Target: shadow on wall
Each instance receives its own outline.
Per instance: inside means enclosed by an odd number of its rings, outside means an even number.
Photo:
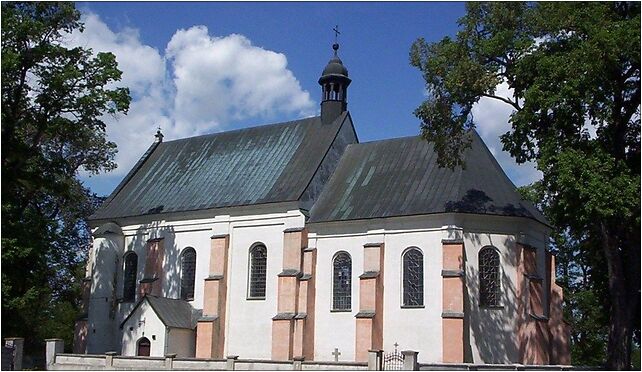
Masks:
[[[132,250],[138,254],[138,270],[137,281],[145,279],[150,275],[158,275],[158,278],[161,282],[161,288],[159,296],[174,298],[180,298],[180,255],[181,249],[186,247],[178,247],[175,243],[175,231],[173,226],[161,226],[161,221],[154,221],[139,226],[126,249],[127,252]],[[148,262],[148,240],[162,238],[163,256],[162,265],[159,269],[160,272],[156,272],[155,268],[147,266],[149,265],[153,266],[153,262]],[[124,272],[124,266],[121,264],[121,279]]]
[[[116,312],[119,301],[117,295],[118,286],[121,282],[119,275],[122,262],[123,237],[121,228],[111,222],[100,227],[96,232],[94,239],[99,241],[95,245],[94,258],[91,269],[91,293],[88,305],[91,323],[87,325],[87,352],[101,354],[107,351],[114,350],[116,346],[115,339],[118,333],[114,326],[117,319]],[[82,333],[75,336],[82,340]]]
[[[156,294],[163,297],[174,298],[180,298],[180,254],[183,247],[178,247],[175,243],[175,229],[171,226],[161,226],[160,220],[140,225],[134,235],[120,254],[115,257],[112,264],[115,269],[111,279],[111,288],[116,288],[113,297],[113,303],[110,313],[110,319],[114,321],[115,337],[113,349],[120,353],[123,349],[122,342],[135,344],[138,340],[129,339],[125,331],[120,329],[120,324],[129,314],[135,305],[140,299],[140,281],[152,277],[158,277],[157,281],[160,288]],[[134,302],[123,302],[124,266],[124,257],[129,251],[137,254],[136,296]],[[154,262],[148,262],[148,240],[162,238],[162,249],[163,257],[160,267],[154,268]],[[105,275],[109,270],[94,269],[94,277]],[[105,268],[108,262],[96,259],[96,267]],[[99,282],[106,282],[104,278]]]
[[[476,257],[466,257],[467,266],[466,273],[468,291],[464,294],[464,307],[469,310],[465,312],[465,323],[469,325],[465,330],[465,361],[477,363],[513,363],[518,362],[517,332],[518,304],[516,283],[511,280],[506,272],[506,268],[511,268],[510,273],[516,268],[518,259],[513,238],[508,238],[496,243],[491,236],[487,236],[487,242],[482,243],[478,234],[466,234],[466,239],[474,241],[474,250]],[[479,294],[480,282],[479,277],[478,252],[486,245],[498,247],[505,246],[510,248],[505,252],[500,252],[501,286],[501,305],[495,308],[479,307]],[[479,354],[480,360],[474,360],[472,349],[473,343]]]

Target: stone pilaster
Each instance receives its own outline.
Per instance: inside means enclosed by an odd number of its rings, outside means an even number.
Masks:
[[[205,278],[204,289],[203,317],[198,320],[197,325],[196,354],[196,358],[205,358],[222,359],[224,354],[225,332],[226,301],[227,297],[227,266],[229,246],[229,235],[215,235],[211,237],[210,255],[209,276]]]
[[[295,358],[302,357],[308,360],[314,360],[314,331],[316,291],[315,272],[316,268],[317,252],[315,248],[305,248],[303,251],[303,266],[302,275],[299,280],[298,293],[298,303],[297,308],[298,312],[294,319],[294,336],[293,355]]]
[[[462,239],[444,239],[442,242],[443,262],[442,271],[442,361],[445,363],[464,363],[464,302],[465,280],[465,267],[464,244]]]
[[[527,244],[519,242],[516,245],[518,256],[518,287],[517,291],[518,309],[518,323],[517,338],[519,354],[519,363],[526,364],[549,364],[549,349],[550,333],[548,327],[548,319],[545,311],[546,307],[544,293],[544,278],[539,274],[537,262],[537,249]]]
[[[147,294],[155,296],[162,296],[163,275],[164,243],[164,238],[155,238],[147,241],[146,250],[146,261],[144,271],[144,278],[140,281],[139,292],[139,297],[142,297]]]
[[[304,274],[302,270],[303,262],[303,252],[307,244],[307,228],[289,228],[284,231],[283,262],[282,272],[278,275],[277,314],[272,319],[272,360],[292,360],[295,355],[295,332],[297,336],[297,352],[303,353],[303,337],[307,307],[307,299],[305,308],[299,308],[299,298],[301,293],[299,284]],[[307,288],[305,294],[307,298]]]
[[[356,330],[355,357],[356,361],[364,362],[368,361],[368,350],[382,349],[383,345],[383,281],[384,243],[369,243],[364,245],[364,273],[359,276],[359,283],[360,287],[359,296],[359,311],[356,315]]]
[[[565,322],[563,318],[563,289],[556,283],[555,264],[555,257],[549,252],[547,252],[547,259],[548,275],[550,286],[549,317],[550,342],[549,353],[549,364],[571,365],[570,350],[570,327]]]

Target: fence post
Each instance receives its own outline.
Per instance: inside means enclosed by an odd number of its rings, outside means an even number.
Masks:
[[[412,371],[418,370],[417,358],[418,352],[409,350],[406,350],[401,352],[404,357],[403,368],[403,370],[414,370]]]
[[[110,351],[105,353],[105,369],[113,369],[113,359],[116,354],[117,356],[117,353],[113,351]]]
[[[165,355],[165,369],[170,370],[174,369],[173,368],[173,359],[178,355],[174,353],[170,353]]]
[[[235,362],[238,358],[238,356],[236,355],[229,355],[228,357],[227,355],[226,366],[226,370],[235,370]]]
[[[369,350],[368,353],[368,370],[382,370],[382,355],[383,351],[381,350]]]
[[[293,357],[293,370],[302,370],[302,362],[303,362],[305,358],[303,356]]]
[[[64,352],[64,340],[56,338],[55,338],[45,340],[46,344],[46,369],[50,369],[55,363],[56,358],[56,354]]]
[[[5,338],[5,345],[13,348],[13,370],[22,370],[22,369],[24,338],[18,337],[14,337],[10,338]]]

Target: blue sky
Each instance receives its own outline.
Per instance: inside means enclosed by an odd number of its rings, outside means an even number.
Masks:
[[[109,194],[153,140],[155,129],[160,124],[167,140],[188,136],[295,119],[318,113],[320,90],[317,79],[332,53],[331,46],[334,41],[333,27],[339,24],[340,55],[353,81],[349,89],[349,107],[361,142],[419,134],[419,121],[412,113],[424,98],[424,85],[419,71],[408,64],[409,45],[420,36],[432,42],[457,33],[457,19],[465,13],[464,3],[411,2],[395,3],[332,2],[280,3],[248,2],[244,3],[164,2],[79,2],[76,6],[82,11],[87,30],[82,34],[74,34],[70,43],[115,53],[124,74],[122,83],[131,87],[133,102],[129,115],[115,119],[108,117],[108,136],[119,145],[118,169],[110,174],[81,178],[98,195]],[[507,122],[510,109],[497,102],[481,101],[475,111],[479,132],[513,182],[520,186],[539,177],[532,165],[518,166],[502,150],[497,136],[509,129]]]

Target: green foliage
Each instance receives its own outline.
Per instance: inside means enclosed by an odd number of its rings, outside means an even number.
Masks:
[[[72,3],[31,3],[3,2],[2,7],[2,297],[2,336],[26,336],[26,349],[39,350],[43,338],[57,336],[71,342],[74,318],[78,316],[79,279],[83,274],[82,266],[90,237],[84,220],[95,209],[95,199],[76,177],[81,169],[92,173],[115,168],[114,157],[117,145],[106,140],[103,115],[127,111],[130,100],[128,88],[110,88],[122,77],[112,53],[98,53],[95,57],[89,49],[65,47],[62,43],[64,36],[82,27],[79,13]]]
[[[567,305],[580,316],[593,313],[599,301],[610,322],[607,328],[603,318],[586,316],[597,324],[581,323],[576,331],[597,342],[604,339],[598,334],[609,328],[607,367],[620,369],[630,367],[631,335],[639,336],[640,270],[640,3],[604,3],[467,3],[467,15],[460,19],[460,30],[455,38],[448,38],[432,44],[418,38],[410,50],[410,63],[422,71],[430,97],[414,112],[422,121],[422,135],[434,143],[442,166],[453,167],[462,163],[461,154],[467,146],[466,132],[475,125],[471,112],[473,105],[483,97],[499,100],[514,108],[510,118],[511,130],[501,136],[503,146],[518,162],[535,161],[543,174],[543,180],[525,193],[535,197],[555,227],[554,241],[572,265],[591,269],[581,275],[592,284],[581,287],[569,280]],[[594,343],[575,342],[574,355],[588,363],[599,355]],[[510,97],[496,95],[496,86],[505,82],[510,88]]]

